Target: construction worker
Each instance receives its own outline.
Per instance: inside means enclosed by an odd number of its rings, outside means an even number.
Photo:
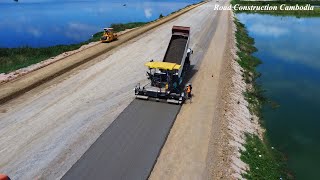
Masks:
[[[187,98],[191,100],[192,96],[192,85],[191,84],[187,84],[186,89]]]
[[[169,84],[167,82],[165,85],[165,90],[168,90],[169,86]]]

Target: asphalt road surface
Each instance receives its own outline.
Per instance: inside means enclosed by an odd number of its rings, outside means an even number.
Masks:
[[[138,100],[134,100],[119,116],[88,150],[74,166],[68,171],[62,179],[64,180],[85,179],[111,179],[116,180],[121,179],[140,180],[147,179],[162,147],[178,112],[181,106],[157,102]]]

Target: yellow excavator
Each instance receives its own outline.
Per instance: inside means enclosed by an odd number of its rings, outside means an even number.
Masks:
[[[117,34],[113,32],[113,28],[104,28],[104,32],[101,38],[100,37],[101,42],[110,42],[116,40],[117,40],[118,36]]]

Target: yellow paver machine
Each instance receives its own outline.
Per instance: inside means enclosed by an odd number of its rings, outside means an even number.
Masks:
[[[190,56],[193,52],[189,47],[188,49],[190,37],[190,27],[174,26],[172,29],[172,36],[164,58],[162,62],[154,62],[153,60],[144,64],[150,69],[147,73],[148,78],[150,81],[147,85],[141,86],[139,83],[135,88],[135,92],[136,98],[148,100],[150,99],[158,101],[165,101],[169,103],[181,104],[186,100],[186,95],[184,89],[183,79],[190,66]]]

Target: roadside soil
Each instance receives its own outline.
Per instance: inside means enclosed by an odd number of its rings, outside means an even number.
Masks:
[[[246,92],[248,88],[251,88],[251,84],[246,83],[243,77],[243,70],[237,61],[238,59],[237,53],[238,49],[237,48],[235,34],[236,30],[236,26],[232,21],[232,31],[230,41],[231,56],[233,60],[228,63],[227,67],[231,73],[226,74],[227,79],[230,79],[224,83],[224,91],[221,100],[223,102],[221,106],[220,105],[221,111],[219,112],[223,114],[222,119],[228,123],[228,133],[229,137],[228,140],[229,146],[228,151],[228,161],[230,161],[230,165],[229,170],[231,171],[233,179],[243,179],[242,175],[248,170],[249,166],[243,162],[240,158],[241,155],[240,150],[246,150],[243,146],[245,142],[245,134],[248,133],[258,135],[262,140],[265,129],[262,128],[259,122],[259,118],[254,114],[252,114],[248,108],[249,104],[245,98],[243,92]],[[232,20],[234,16],[235,16],[232,12]]]
[[[230,36],[232,32],[232,23],[231,12],[227,11],[223,11],[220,16],[219,23],[214,36],[210,41],[209,47],[200,66],[199,70],[192,81],[193,87],[193,95],[192,102],[187,102],[182,108],[171,130],[166,143],[163,148],[150,177],[151,180],[174,179],[231,179],[228,139],[229,139],[228,130],[228,121],[224,120],[221,107],[223,102],[221,101],[223,95],[225,82],[230,81],[226,75],[231,73],[229,65],[233,58],[231,54],[231,43]]]
[[[0,106],[0,163],[0,172],[9,174],[12,179],[60,179],[90,146],[97,138],[114,120],[134,98],[133,88],[138,83],[148,82],[145,75],[146,69],[143,64],[151,59],[162,60],[171,36],[171,29],[173,25],[191,26],[191,39],[190,46],[194,51],[194,58],[195,62],[202,60],[202,54],[208,48],[205,42],[211,39],[210,34],[204,33],[213,28],[221,27],[226,28],[224,24],[216,22],[218,12],[212,10],[215,3],[211,1],[196,8],[136,38],[131,40],[120,46],[71,71],[20,96]],[[87,54],[78,53],[74,58],[81,58]],[[196,83],[194,95],[198,90]],[[59,66],[54,63],[50,68]],[[203,100],[197,100],[198,104]]]

